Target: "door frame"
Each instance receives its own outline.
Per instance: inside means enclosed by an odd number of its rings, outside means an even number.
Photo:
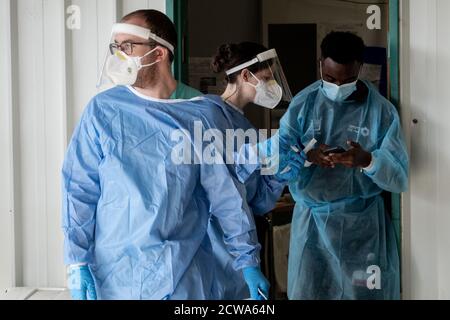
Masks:
[[[0,50],[0,69],[5,70],[5,72],[0,73],[0,90],[4,93],[0,95],[0,120],[0,148],[3,152],[0,161],[0,175],[2,178],[0,184],[0,251],[4,258],[0,259],[0,289],[15,287],[16,282],[15,261],[14,198],[14,175],[13,122],[14,116],[13,99],[14,87],[13,89],[14,77],[12,68],[13,56],[12,52],[13,44],[12,39],[13,23],[14,19],[17,15],[14,14],[16,6],[15,1],[10,0],[0,1],[0,30],[2,30],[0,37],[1,43],[5,44]]]
[[[407,1],[401,0],[389,0],[389,16],[388,39],[389,93],[389,99],[400,112],[401,101],[401,89],[400,75],[401,73],[400,64],[404,65],[400,53],[406,50],[402,48],[400,43],[401,39],[401,27],[400,20],[408,8]],[[166,13],[174,23],[177,31],[179,47],[177,46],[173,68],[174,75],[177,80],[187,83],[188,79],[188,36],[187,23],[188,9],[186,0],[166,0]],[[405,223],[404,219],[406,214],[405,205],[407,201],[404,194],[391,194],[391,211],[394,228],[397,241],[401,264],[401,278],[405,279],[404,271],[408,272],[403,267],[406,258],[402,256],[405,252],[404,235]],[[409,295],[402,289],[404,295]],[[402,287],[405,288],[403,285],[404,281],[402,281]]]
[[[189,61],[188,46],[188,5],[186,0],[166,0],[166,15],[171,19],[175,26],[177,33],[177,41],[178,45],[176,47],[175,54],[175,58],[173,64],[173,72],[176,79],[184,83],[188,83],[188,59]]]
[[[389,76],[389,99],[394,106],[398,109],[400,108],[400,40],[399,42],[400,34],[400,5],[399,0],[389,0],[389,20],[388,43],[388,54]],[[394,226],[400,257],[402,252],[402,238],[401,209],[402,194],[391,194],[391,207],[392,221]]]

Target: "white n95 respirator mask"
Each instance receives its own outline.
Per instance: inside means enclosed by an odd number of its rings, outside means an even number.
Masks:
[[[283,91],[281,86],[274,80],[264,81],[258,79],[254,74],[250,72],[253,77],[258,81],[257,85],[254,85],[249,82],[248,83],[255,88],[256,92],[253,102],[257,105],[270,109],[274,109],[278,105],[282,99],[283,95]]]
[[[116,85],[132,85],[136,82],[139,70],[145,67],[149,67],[159,62],[159,61],[144,65],[141,64],[142,59],[150,54],[156,50],[156,48],[147,53],[141,57],[132,57],[121,51],[117,51],[112,55],[108,57],[105,68],[106,74],[112,82]]]

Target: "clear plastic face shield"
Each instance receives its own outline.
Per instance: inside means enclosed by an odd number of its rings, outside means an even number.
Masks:
[[[260,73],[265,77],[251,73],[253,77],[255,77],[258,83],[255,87],[256,91],[254,102],[256,104],[266,108],[273,109],[281,103],[289,104],[292,99],[292,95],[276,51],[274,48],[257,55],[254,59],[226,71],[226,75],[228,76],[256,64],[261,64]]]
[[[170,43],[154,34],[148,29],[136,25],[124,23],[118,23],[113,25],[109,48],[102,65],[102,70],[96,87],[102,89],[102,88],[109,87],[116,85],[133,85],[136,81],[140,69],[151,66],[159,61],[146,65],[142,65],[142,59],[146,56],[152,53],[155,49],[149,51],[142,56],[133,56],[133,48],[137,45],[148,45],[153,42],[164,46],[174,54],[174,47]],[[135,36],[141,39],[140,41],[126,41],[123,43],[115,43],[115,37],[119,34],[125,34]]]

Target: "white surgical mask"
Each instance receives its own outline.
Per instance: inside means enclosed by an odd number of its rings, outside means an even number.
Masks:
[[[357,85],[358,79],[352,83],[344,84],[340,86],[334,83],[328,82],[323,79],[322,70],[322,64],[321,67],[321,76],[323,85],[322,86],[322,90],[325,95],[331,100],[337,102],[343,102],[354,93],[357,89]],[[358,77],[359,79],[359,74]]]
[[[283,91],[281,87],[275,80],[263,81],[258,79],[254,74],[250,72],[253,77],[258,81],[257,85],[254,85],[249,82],[247,83],[255,88],[256,94],[253,101],[255,104],[266,108],[273,109],[279,104],[281,100],[283,95]]]
[[[159,62],[159,60],[149,64],[145,65],[141,64],[142,59],[156,50],[156,48],[146,53],[144,56],[138,57],[132,57],[121,51],[116,51],[114,55],[109,56],[106,65],[106,72],[108,76],[115,85],[132,85],[136,82],[139,70],[145,67],[149,67]]]
[[[339,86],[333,83],[328,82],[322,79],[323,83],[322,90],[329,99],[334,101],[337,102],[342,102],[346,100],[351,94],[357,90],[357,80],[351,83],[346,84]]]

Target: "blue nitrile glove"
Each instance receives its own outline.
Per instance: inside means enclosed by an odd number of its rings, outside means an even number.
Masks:
[[[273,172],[274,164],[278,165],[279,151],[279,145],[278,136],[276,135],[271,138],[253,145],[249,144],[243,144],[238,152],[234,152],[234,159],[236,166],[236,173],[238,178],[241,183],[245,183],[254,172],[258,170],[266,171],[265,175],[272,175],[276,172]]]
[[[245,183],[248,179],[255,171],[260,169],[260,160],[258,159],[257,146],[249,144],[243,144],[238,152],[234,152],[233,156],[235,165],[236,174],[238,178],[241,183]]]
[[[92,275],[87,265],[82,265],[78,266],[69,266],[68,286],[73,300],[97,300],[95,285]]]
[[[268,281],[264,276],[261,271],[259,267],[245,267],[243,271],[244,278],[249,288],[251,299],[256,300],[265,300],[258,291],[259,288],[264,295],[266,297],[270,296],[269,295],[269,291],[270,285]]]
[[[282,182],[288,182],[297,180],[301,169],[304,165],[307,158],[305,153],[295,146],[294,148],[290,150],[287,154],[281,154],[280,157],[279,170],[275,175],[276,179]]]

